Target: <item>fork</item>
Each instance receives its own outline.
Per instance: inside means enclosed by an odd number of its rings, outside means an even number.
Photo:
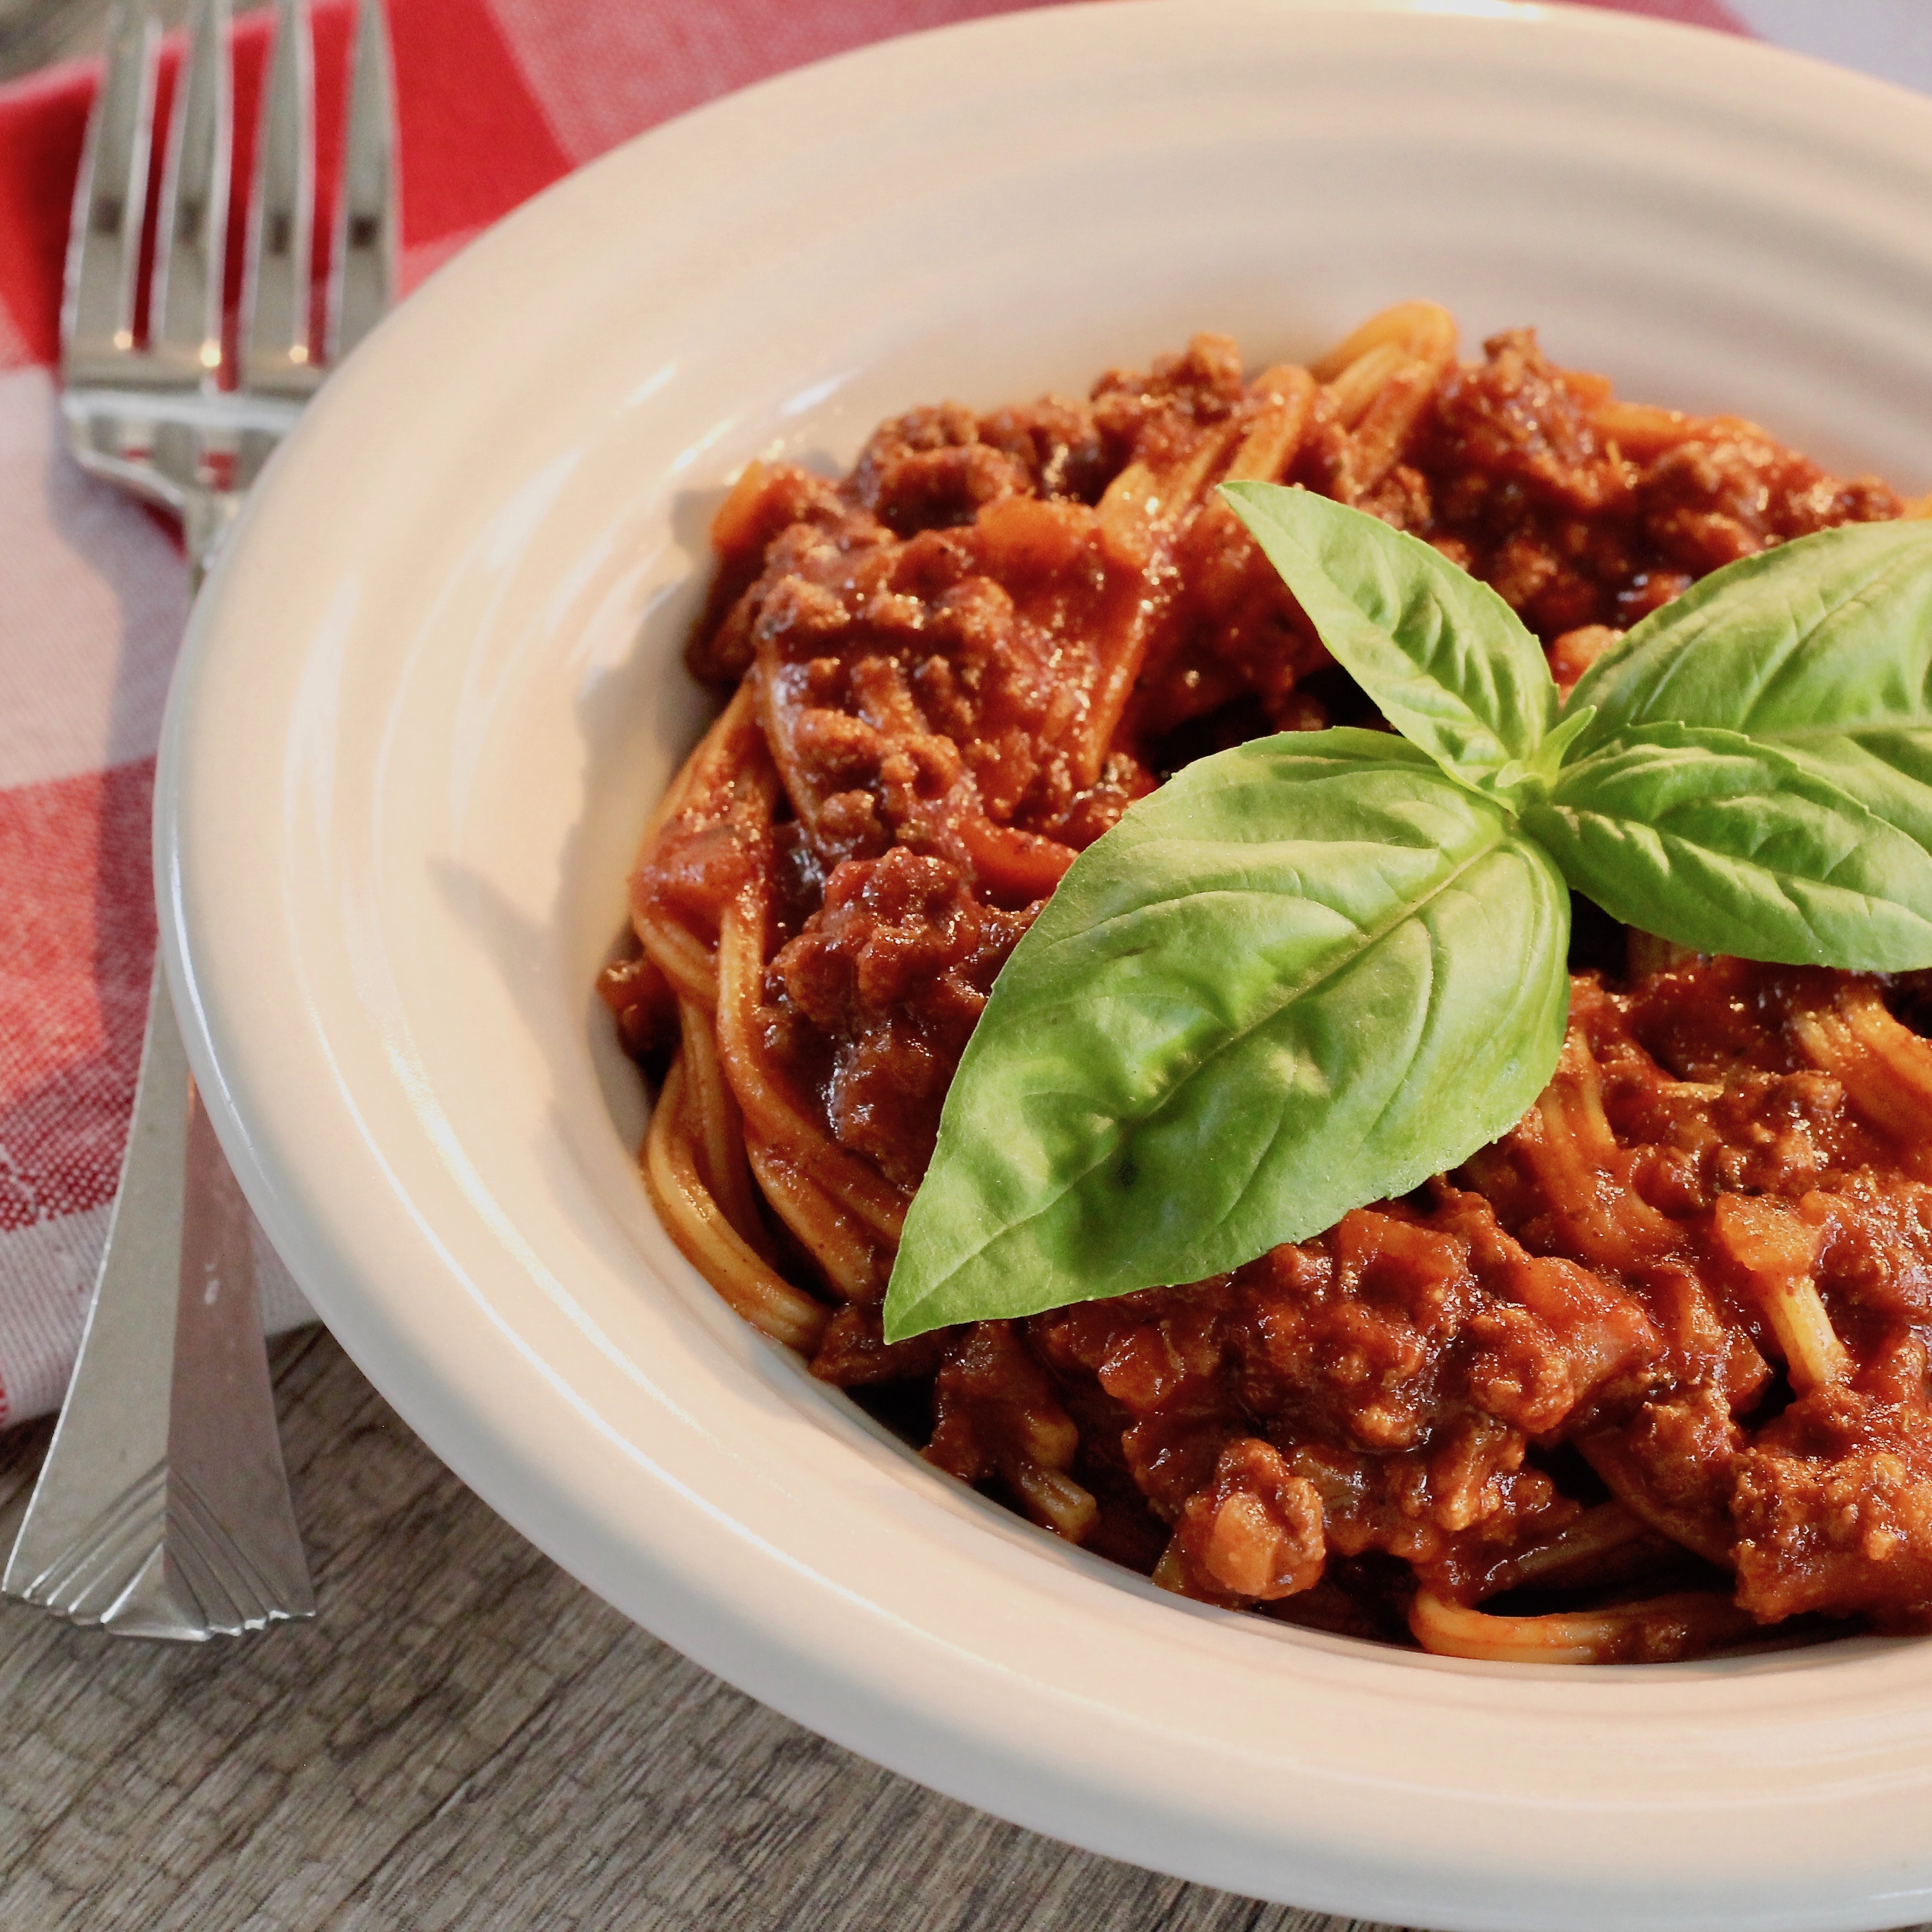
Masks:
[[[398,226],[393,90],[380,0],[362,0],[322,339],[311,330],[314,203],[312,52],[307,0],[278,0],[272,62],[260,121],[232,382],[224,323],[232,122],[227,0],[197,0],[186,68],[178,84],[160,191],[145,346],[136,334],[158,62],[158,32],[147,0],[116,0],[105,79],[91,119],[70,228],[62,316],[62,411],[70,448],[81,464],[179,518],[196,590],[255,478],[326,372],[375,323],[392,298]],[[0,1588],[71,1621],[128,1635],[196,1641],[314,1614],[314,1600],[281,1456],[253,1267],[252,1220],[190,1076],[170,994],[158,959],[126,1157],[80,1352],[59,1421]]]

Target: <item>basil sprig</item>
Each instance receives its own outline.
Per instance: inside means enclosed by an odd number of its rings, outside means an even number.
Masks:
[[[1328,1228],[1343,1213],[1453,1168],[1518,1119],[1552,1074],[1567,1024],[1570,888],[1627,922],[1700,951],[1880,972],[1932,966],[1932,524],[1861,525],[1798,540],[1717,572],[1634,628],[1560,704],[1540,647],[1500,597],[1414,537],[1305,490],[1240,482],[1223,489],[1337,658],[1402,736],[1340,728],[1260,740],[1197,762],[1131,810],[1076,862],[1000,975],[947,1096],[934,1159],[910,1208],[885,1310],[888,1338],[1205,1277]]]

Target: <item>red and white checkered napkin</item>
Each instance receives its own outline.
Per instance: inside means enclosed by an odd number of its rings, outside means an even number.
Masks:
[[[68,207],[97,68],[76,64],[0,89],[0,1424],[54,1408],[64,1391],[116,1185],[137,1064],[154,938],[148,824],[160,713],[186,609],[185,569],[171,530],[70,462],[57,430],[53,363]],[[391,0],[405,185],[404,282],[412,285],[488,224],[568,170],[654,122],[768,74],[884,36],[1026,5],[1030,0]],[[1932,4],[1906,0],[1600,0],[1636,11],[1777,40],[1932,89]],[[317,0],[318,96],[324,124],[341,90],[350,21],[345,0]],[[250,126],[267,16],[254,14],[238,29],[238,126]],[[265,1270],[272,1326],[308,1318],[278,1264]]]

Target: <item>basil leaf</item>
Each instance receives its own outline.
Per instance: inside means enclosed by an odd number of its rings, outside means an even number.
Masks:
[[[1924,848],[1932,848],[1932,722],[1923,727],[1886,730],[1870,727],[1851,733],[1768,740],[1815,774],[1833,783]]]
[[[1262,740],[1198,761],[1140,803],[1076,862],[999,976],[947,1096],[934,1159],[910,1210],[885,1309],[888,1337],[1205,1277],[1325,1228],[1352,1206],[1416,1186],[1508,1127],[1553,1071],[1567,1018],[1568,896],[1553,865],[1498,805],[1450,782],[1419,752],[1387,734],[1336,730]]]
[[[1850,526],[1798,539],[1713,573],[1643,620],[1588,671],[1571,696],[1570,711],[1594,705],[1598,716],[1579,747],[1584,755],[1628,728],[1668,721],[1738,731],[1784,752],[1828,778],[1925,846],[1932,844],[1932,522],[1902,521]]]
[[[1564,767],[1549,800],[1526,807],[1522,828],[1549,850],[1571,884],[1619,920],[1700,952],[1736,953],[1760,960],[1892,972],[1932,964],[1932,855],[1836,785],[1777,749],[1735,733],[1658,722],[1627,729],[1588,756]]]
[[[1540,646],[1498,594],[1426,544],[1370,516],[1300,488],[1238,482],[1221,488],[1334,654],[1402,736],[1423,748],[1452,778],[1478,789],[1510,764],[1530,760],[1557,717],[1557,694]]]
[[[1554,782],[1564,764],[1568,760],[1575,743],[1590,727],[1595,715],[1590,707],[1569,711],[1542,742],[1532,762],[1532,774],[1548,783]]]

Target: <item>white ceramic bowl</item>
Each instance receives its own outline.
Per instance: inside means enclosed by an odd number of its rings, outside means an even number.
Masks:
[[[1256,363],[1317,348],[1388,301],[1425,293],[1455,307],[1466,337],[1532,320],[1558,361],[1610,372],[1631,397],[1754,415],[1830,465],[1932,483],[1932,106],[1745,43],[1568,9],[1312,12],[1274,4],[1120,4],[1033,14],[882,46],[738,95],[628,146],[541,198],[439,274],[328,386],[262,484],[194,622],[162,754],[159,844],[168,967],[224,1142],[268,1229],[332,1328],[409,1421],[503,1515],[598,1592],[710,1668],[842,1743],[992,1811],[1087,1846],[1244,1892],[1437,1928],[1879,1927],[1932,1914],[1932,1644],[1851,1643],[1770,1658],[1635,1670],[1504,1670],[1394,1653],[1185,1604],[1036,1532],[931,1472],[725,1312],[656,1226],[632,1166],[644,1102],[592,996],[641,820],[701,716],[676,655],[702,591],[706,518],[736,466],[759,452],[848,458],[875,419],[921,400],[1020,398],[1227,328]]]

